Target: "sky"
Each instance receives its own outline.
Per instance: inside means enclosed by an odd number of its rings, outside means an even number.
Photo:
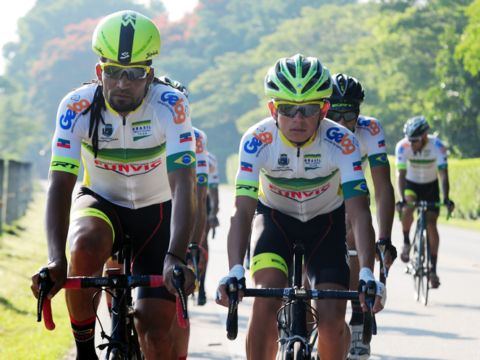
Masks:
[[[15,1],[10,1],[8,5],[8,16],[3,16],[2,20],[0,23],[0,50],[1,50],[6,43],[18,40],[17,32],[17,23],[18,19],[26,15],[30,9],[34,6],[36,0],[19,0]],[[172,21],[178,20],[182,18],[185,12],[189,12],[193,10],[197,4],[199,0],[162,0],[169,14],[169,19]],[[5,68],[5,63],[2,55],[4,53],[0,51],[0,76],[3,75]],[[148,3],[149,0],[137,0],[136,3]]]

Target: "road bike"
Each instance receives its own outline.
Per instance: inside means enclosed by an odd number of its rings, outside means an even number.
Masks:
[[[414,299],[426,306],[428,302],[428,294],[430,287],[429,281],[431,264],[430,241],[426,226],[426,218],[427,208],[432,206],[439,207],[446,206],[442,203],[421,201],[416,203],[407,203],[403,206],[414,207],[417,209],[417,220],[414,238],[412,243],[413,251],[413,255],[405,268],[405,272],[413,275],[414,285]],[[447,221],[449,218],[451,213],[447,213]],[[401,213],[400,211],[400,221],[401,219]]]
[[[107,269],[107,277],[68,277],[64,288],[75,289],[98,288],[92,299],[92,305],[101,328],[101,337],[105,342],[97,347],[101,350],[106,350],[106,360],[141,360],[143,357],[134,323],[134,308],[132,290],[137,287],[157,287],[163,285],[163,276],[152,275],[136,276],[131,276],[130,268],[131,250],[131,239],[126,235],[122,249],[118,252],[118,263],[123,262],[124,273],[120,273],[120,269]],[[51,302],[46,296],[54,284],[49,276],[48,268],[44,267],[39,272],[39,292],[37,308],[37,322],[41,321],[43,312],[45,327],[49,330],[54,330],[55,326],[51,310]],[[186,297],[183,287],[184,275],[180,265],[174,265],[174,285],[178,293],[177,302],[177,316],[180,327],[184,328],[188,326],[188,314]],[[109,292],[112,296],[111,327],[110,336],[106,333],[95,308],[95,298],[104,291]]]
[[[312,353],[316,340],[315,334],[319,316],[317,312],[310,304],[310,300],[328,299],[345,300],[358,300],[358,291],[318,290],[307,290],[302,285],[302,260],[304,252],[304,242],[298,239],[294,245],[293,270],[293,286],[282,289],[242,289],[245,297],[253,297],[272,298],[283,300],[284,304],[277,313],[277,324],[279,331],[279,349],[276,360],[313,360]],[[236,339],[238,331],[238,315],[237,311],[238,301],[238,282],[236,278],[231,278],[226,286],[230,297],[227,320],[227,339],[232,340]],[[374,281],[369,281],[366,285],[365,293],[368,312],[364,312],[364,324],[362,342],[366,344],[370,343],[373,334],[377,333],[375,316],[372,310],[376,292],[376,285]],[[313,316],[313,323],[307,323],[307,311]]]

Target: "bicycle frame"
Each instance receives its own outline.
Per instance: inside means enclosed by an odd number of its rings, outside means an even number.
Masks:
[[[287,316],[285,325],[279,323],[279,328],[288,331],[288,338],[283,338],[278,340],[281,346],[276,358],[280,360],[289,359],[297,359],[294,354],[301,354],[299,359],[311,359],[311,354],[314,344],[309,343],[309,333],[307,327],[306,312],[307,314],[307,300],[331,299],[344,300],[351,300],[358,299],[358,291],[352,291],[320,290],[306,290],[302,285],[304,245],[301,240],[297,240],[294,246],[293,269],[293,287],[282,289],[244,289],[244,297],[253,297],[274,298],[279,299],[284,301],[284,307],[278,311],[281,311],[286,305],[291,307],[289,312],[293,316]],[[238,284],[237,279],[233,278],[227,287],[230,298],[229,307],[229,311],[227,319],[227,335],[228,339],[233,340],[236,338],[238,330],[237,310],[238,300]],[[366,297],[367,305],[370,309],[367,316],[364,316],[364,330],[363,339],[364,343],[370,343],[372,334],[376,334],[376,325],[373,311],[372,309],[376,291],[375,282],[370,282],[367,284]],[[288,304],[291,300],[292,304]]]

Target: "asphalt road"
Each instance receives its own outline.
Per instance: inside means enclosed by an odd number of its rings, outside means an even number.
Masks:
[[[480,359],[480,280],[480,232],[439,225],[439,229],[441,240],[437,272],[440,277],[441,285],[439,289],[430,291],[428,305],[424,306],[413,298],[413,278],[404,272],[405,265],[398,258],[391,269],[387,283],[388,297],[385,310],[377,315],[378,335],[373,337],[371,359],[393,360],[420,359],[437,360]],[[228,273],[226,241],[234,196],[233,189],[220,187],[220,211],[219,216],[220,226],[216,230],[215,239],[209,238],[210,249],[206,285],[208,301],[205,306],[197,306],[193,301],[189,301],[191,332],[188,360],[211,359],[245,359],[245,335],[251,308],[252,299],[246,299],[239,305],[239,333],[236,341],[228,341],[225,330],[226,308],[215,305],[214,300],[215,290],[219,280]],[[396,219],[393,234],[393,243],[400,249],[403,239],[400,225]],[[247,270],[247,287],[251,279]],[[102,317],[109,322],[104,309]],[[64,358],[71,359],[74,351]]]

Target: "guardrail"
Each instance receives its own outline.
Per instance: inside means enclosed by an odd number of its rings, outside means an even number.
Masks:
[[[25,215],[28,204],[31,200],[33,187],[32,174],[32,164],[28,162],[19,162],[11,160],[6,160],[0,159],[0,236],[2,233],[2,223],[10,225],[16,220]]]

